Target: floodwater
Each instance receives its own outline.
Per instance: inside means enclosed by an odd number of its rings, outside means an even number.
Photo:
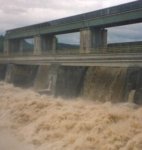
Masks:
[[[13,85],[0,82],[0,150],[7,150],[11,149],[16,150],[33,150],[31,149],[40,150],[142,150],[142,107],[131,103],[121,103],[113,104],[109,102],[101,103],[95,101],[95,99],[89,100],[81,98],[70,100],[64,100],[60,98],[55,98],[48,96],[39,94],[29,89],[21,89],[13,86]]]
[[[1,128],[0,133],[0,150],[34,150],[34,146],[29,144],[25,143],[19,139],[15,136],[13,134],[10,130],[3,129],[3,131]]]

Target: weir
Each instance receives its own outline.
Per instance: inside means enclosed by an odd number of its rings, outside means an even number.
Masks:
[[[142,76],[142,68],[136,67],[132,67],[128,68],[124,67],[84,67],[58,66],[54,65],[50,66],[44,65],[45,66],[24,65],[20,65],[8,64],[6,70],[6,66],[0,65],[0,69],[3,69],[0,73],[1,81],[5,76],[5,81],[24,88],[31,87],[35,89],[38,93],[48,94],[56,96],[61,96],[67,98],[71,98],[79,96],[89,99],[94,99],[102,102],[109,101],[115,102],[126,101],[133,101],[136,103],[141,104]]]
[[[81,96],[86,97],[89,99],[95,99],[99,101],[111,101],[115,102],[126,101],[132,101],[141,105],[142,91],[142,42],[137,42],[113,44],[107,44],[107,28],[115,26],[124,25],[142,22],[142,1],[136,1],[134,2],[125,4],[100,10],[92,12],[74,16],[34,25],[10,30],[6,32],[4,46],[4,53],[0,55],[0,79],[5,79],[6,82],[14,83],[15,85],[25,87],[33,87],[37,92],[50,94],[55,96],[72,97]],[[67,51],[58,50],[57,47],[58,42],[56,36],[57,35],[67,33],[71,33],[73,32],[80,32],[80,47],[73,51]],[[33,38],[33,51],[28,52],[24,50],[24,41],[29,38]]]

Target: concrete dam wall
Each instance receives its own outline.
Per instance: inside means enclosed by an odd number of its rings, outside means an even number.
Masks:
[[[141,97],[142,99],[142,68],[135,67],[131,68],[109,67],[80,67],[62,66],[54,64],[49,66],[45,65],[37,66],[39,65],[21,65],[9,64],[7,65],[0,65],[0,80],[5,80],[5,81],[24,88],[31,87],[35,90],[41,93],[50,94],[56,96],[71,98],[79,96],[94,100],[103,102],[106,101],[118,102],[125,101],[132,101],[138,104],[142,103]]]

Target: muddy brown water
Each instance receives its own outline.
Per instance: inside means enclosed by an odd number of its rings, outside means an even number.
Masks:
[[[41,95],[29,89],[21,89],[12,85],[1,82],[0,85],[0,150],[10,150],[8,149],[17,150],[32,150],[32,148],[39,150],[83,150],[142,150],[142,107],[131,103],[121,103],[113,104],[109,102],[101,103],[96,101],[95,99],[89,100],[81,98],[69,100],[64,100],[60,98],[54,98],[50,96]]]

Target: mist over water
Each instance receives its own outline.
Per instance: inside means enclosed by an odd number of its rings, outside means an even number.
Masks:
[[[34,149],[41,150],[142,150],[142,107],[131,103],[118,103],[113,104],[109,102],[105,102],[103,103],[95,101],[95,98],[91,100],[80,98],[69,100],[64,100],[60,98],[54,98],[50,96],[45,95],[41,95],[29,89],[21,89],[13,86],[13,85],[0,82],[0,129],[10,129],[16,137],[25,142],[34,145]]]

